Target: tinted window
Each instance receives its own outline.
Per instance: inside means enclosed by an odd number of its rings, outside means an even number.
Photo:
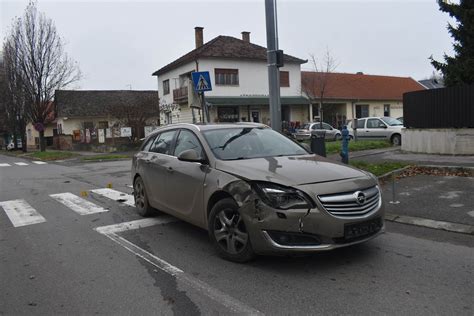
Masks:
[[[201,157],[203,157],[203,151],[200,143],[196,136],[190,131],[186,130],[181,130],[181,131],[177,139],[174,154],[175,156],[179,156],[182,152],[190,149],[194,149],[198,154]]]
[[[326,123],[323,123],[323,129],[327,130],[331,130],[332,129],[330,125]]]
[[[385,127],[385,124],[381,121],[378,119],[368,119],[367,124],[367,128],[381,128]]]
[[[365,122],[367,120],[363,119],[358,119],[357,122],[357,128],[364,128]]]
[[[174,139],[176,134],[176,130],[172,130],[174,131],[170,131],[164,132],[157,136],[156,140],[155,141],[151,147],[150,150],[152,152],[170,155],[173,153],[171,152],[173,139]]]
[[[150,137],[142,147],[141,151],[149,151],[152,144],[156,136],[151,136],[153,137]]]
[[[268,128],[260,128],[246,127],[244,128],[235,128],[210,130],[203,132],[205,138],[214,154],[218,159],[227,160],[246,159],[264,157],[303,155],[308,154],[304,149],[292,141],[280,134]]]
[[[390,126],[402,126],[403,124],[403,122],[398,119],[396,119],[389,117],[383,117],[382,120]]]

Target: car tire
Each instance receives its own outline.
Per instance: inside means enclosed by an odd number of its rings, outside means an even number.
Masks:
[[[397,134],[396,134],[391,137],[391,142],[393,146],[400,146],[401,144],[401,135]]]
[[[135,206],[138,214],[144,217],[147,217],[153,215],[154,211],[154,210],[149,204],[145,186],[143,181],[141,177],[139,176],[135,179],[133,187],[133,193],[135,202]]]
[[[254,258],[255,254],[251,245],[250,237],[245,226],[245,224],[238,210],[238,206],[234,200],[230,198],[226,198],[217,202],[213,207],[209,215],[208,224],[208,231],[211,242],[221,257],[227,260],[240,263],[248,262]]]
[[[336,134],[334,138],[335,141],[337,141],[341,139],[341,134]]]

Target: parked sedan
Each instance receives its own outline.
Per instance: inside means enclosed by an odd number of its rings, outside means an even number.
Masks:
[[[393,145],[397,146],[401,145],[401,131],[403,127],[403,123],[396,119],[391,117],[367,117],[357,119],[357,137],[360,139],[385,139],[390,141]],[[350,137],[354,137],[353,120],[347,124],[349,132]]]
[[[134,156],[132,164],[132,175],[136,208],[140,215],[150,216],[155,208],[207,230],[211,241],[218,253],[226,259],[238,262],[248,261],[258,254],[296,253],[322,251],[351,245],[369,240],[379,234],[383,229],[384,210],[381,195],[376,178],[369,173],[344,165],[339,164],[308,152],[297,143],[261,124],[247,123],[241,124],[206,125],[181,124],[171,125],[156,131],[145,140],[139,152]]]
[[[330,140],[337,140],[341,138],[341,131],[324,122],[322,124],[322,129],[321,128],[321,123],[317,122],[307,123],[300,127],[302,128],[297,129],[293,135],[294,139],[301,141],[301,140],[310,139],[311,135],[311,131],[320,130],[323,130],[326,132],[325,139]]]

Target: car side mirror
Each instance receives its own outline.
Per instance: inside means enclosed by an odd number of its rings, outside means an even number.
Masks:
[[[201,163],[205,162],[205,159],[204,159],[198,154],[196,150],[192,149],[188,149],[180,153],[177,158],[181,161],[192,162],[201,162]]]
[[[386,130],[387,127],[384,123],[381,127],[381,128],[385,128]]]

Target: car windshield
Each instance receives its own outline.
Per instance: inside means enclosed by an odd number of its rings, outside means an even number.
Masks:
[[[268,128],[260,128],[246,127],[244,128],[235,128],[208,130],[203,132],[205,138],[215,156],[219,159],[224,160],[230,160],[245,159],[280,156],[305,155],[309,153],[291,140],[276,132]]]
[[[383,117],[382,119],[387,125],[392,126],[403,126],[403,123],[400,121],[394,118],[388,117]]]
[[[307,123],[303,125],[299,128],[301,129],[305,129],[308,130],[310,128],[310,124]]]

